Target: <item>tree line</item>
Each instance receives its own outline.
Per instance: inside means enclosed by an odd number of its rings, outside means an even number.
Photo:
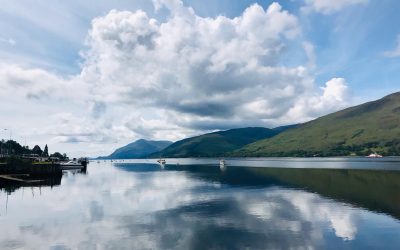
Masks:
[[[56,157],[60,159],[60,160],[64,160],[68,159],[67,155],[65,153],[63,154],[59,153],[61,152],[56,152],[52,154],[49,154],[49,150],[47,145],[47,143],[42,151],[41,147],[39,145],[35,145],[31,150],[28,146],[24,146],[20,145],[17,141],[11,140],[5,141],[4,139],[0,141],[0,155],[8,155],[19,156],[31,154],[37,155],[43,157]]]

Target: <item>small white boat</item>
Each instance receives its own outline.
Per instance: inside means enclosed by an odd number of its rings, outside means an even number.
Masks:
[[[224,170],[226,168],[226,164],[225,160],[221,159],[219,162],[220,168],[222,170]]]
[[[164,159],[160,159],[156,161],[159,162],[157,163],[164,165],[166,164],[166,161]]]
[[[61,163],[60,165],[62,170],[74,169],[78,169],[83,168],[83,167],[82,163],[81,163],[77,161],[69,161],[67,162]]]
[[[373,153],[365,157],[370,158],[382,158],[383,156],[379,154],[375,153]]]

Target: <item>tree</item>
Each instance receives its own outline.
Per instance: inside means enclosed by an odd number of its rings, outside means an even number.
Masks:
[[[39,156],[43,154],[43,150],[42,152],[41,148],[37,145],[36,144],[32,150],[32,153],[35,154],[39,155]]]
[[[67,157],[65,153],[64,154],[58,153],[60,152],[56,152],[52,154],[51,153],[50,157],[55,157],[60,159],[61,160],[67,160]]]
[[[27,150],[23,147],[17,142],[12,140],[8,140],[4,145],[2,143],[2,148],[3,153],[7,152],[9,154],[17,155],[21,155],[26,153],[30,153],[29,150]]]
[[[44,157],[48,157],[49,156],[48,151],[48,147],[46,143],[42,156],[43,154]]]

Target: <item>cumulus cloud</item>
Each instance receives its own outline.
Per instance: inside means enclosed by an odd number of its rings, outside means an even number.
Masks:
[[[173,14],[163,23],[151,18],[143,11],[130,12],[113,10],[105,16],[93,20],[87,43],[90,48],[85,55],[86,61],[81,76],[86,82],[90,82],[93,95],[108,103],[124,103],[140,109],[152,107],[165,110],[173,123],[194,128],[205,127],[209,129],[218,129],[233,121],[238,125],[245,124],[269,125],[284,116],[306,96],[315,95],[315,87],[306,64],[290,67],[285,65],[282,59],[288,45],[287,40],[297,41],[301,31],[297,18],[285,10],[277,3],[273,3],[266,10],[256,4],[249,7],[239,16],[235,18],[220,16],[213,18],[204,18],[196,15],[192,9],[184,7],[180,1],[156,1],[156,8],[166,7]],[[303,43],[306,54],[313,65],[315,60],[311,43]]]
[[[400,36],[399,34],[397,38],[397,42],[396,46],[393,50],[387,51],[383,53],[384,56],[393,58],[396,57],[400,57]]]
[[[368,0],[333,0],[335,1],[327,0],[305,0],[306,5],[304,9],[305,10],[307,11],[311,10],[324,14],[331,14],[339,11],[351,5],[364,4],[368,2]]]
[[[251,5],[239,16],[231,18],[222,15],[211,18],[198,16],[192,8],[185,6],[178,0],[153,0],[156,9],[165,8],[170,14],[162,21],[152,18],[144,11],[111,11],[107,14],[93,19],[86,41],[87,50],[82,51],[83,60],[81,74],[63,77],[41,69],[32,69],[14,65],[0,64],[0,85],[2,89],[0,96],[10,98],[11,94],[35,104],[51,103],[60,110],[54,114],[60,113],[68,105],[75,107],[67,112],[74,116],[64,123],[54,118],[52,126],[43,126],[41,133],[47,132],[54,136],[53,140],[57,142],[112,142],[142,138],[175,140],[213,130],[249,126],[264,126],[269,127],[294,123],[310,119],[345,106],[347,102],[347,82],[343,79],[331,79],[322,90],[314,81],[313,74],[316,59],[312,43],[302,40],[301,29],[297,17],[285,10],[276,2],[265,9],[257,4]],[[288,64],[285,59],[292,45],[303,49],[305,61],[297,65]]]
[[[350,94],[347,82],[344,78],[333,78],[327,82],[324,87],[321,87],[322,95],[318,95],[318,94],[306,96],[304,98],[300,98],[296,104],[288,113],[288,116],[293,119],[306,121],[313,117],[315,117],[325,112],[332,112],[338,109],[338,107],[344,107],[349,105]]]

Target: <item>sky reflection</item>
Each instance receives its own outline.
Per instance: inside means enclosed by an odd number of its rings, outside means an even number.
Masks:
[[[384,245],[386,249],[395,248],[400,241],[400,222],[389,215],[377,213],[350,203],[335,200],[302,188],[285,185],[278,181],[273,181],[260,185],[261,180],[229,169],[225,172],[220,172],[217,167],[188,168],[176,169],[167,168],[163,170],[154,165],[147,168],[143,165],[125,164],[114,166],[107,163],[91,163],[88,175],[69,175],[63,177],[60,186],[38,188],[21,188],[8,195],[8,211],[4,213],[6,193],[1,190],[0,249],[30,248],[53,249],[73,248],[84,249],[112,249],[195,249],[216,248],[235,249],[250,248],[254,249],[323,248],[338,248],[342,247],[361,248],[379,247]],[[247,180],[240,183],[237,179]]]

